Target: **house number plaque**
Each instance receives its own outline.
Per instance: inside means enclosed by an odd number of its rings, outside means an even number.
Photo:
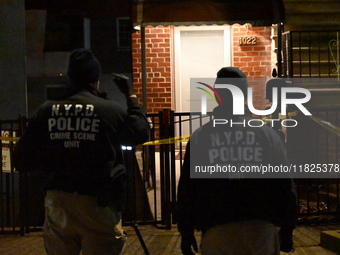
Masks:
[[[239,44],[240,46],[247,45],[255,45],[257,42],[257,37],[255,36],[246,36],[244,37],[240,37],[239,40]]]

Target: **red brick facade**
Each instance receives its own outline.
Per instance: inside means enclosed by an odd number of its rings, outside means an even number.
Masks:
[[[172,98],[172,91],[171,44],[171,31],[170,27],[165,27],[161,26],[155,27],[148,26],[145,30],[146,36],[146,71],[147,75],[146,79],[147,85],[147,99],[148,113],[156,113],[165,108],[173,109]],[[133,80],[135,91],[140,99],[142,96],[142,69],[141,46],[140,32],[135,32],[132,37],[133,72]]]
[[[271,77],[273,67],[272,59],[273,53],[271,35],[271,27],[259,27],[247,28],[246,26],[232,25],[233,43],[233,61],[232,59],[233,66],[240,68],[249,78],[267,78]],[[265,87],[263,84],[264,79],[261,79],[261,84],[252,83],[248,84],[253,88],[253,104],[256,109],[264,109],[268,102],[265,99]],[[240,37],[244,37],[247,36],[249,37],[256,36],[256,44],[252,45],[246,45],[240,46],[239,41]]]
[[[155,27],[148,26],[145,28],[146,48],[147,98],[147,109],[148,113],[156,113],[165,108],[169,108],[175,110],[175,106],[173,98],[174,94],[173,82],[172,39],[172,31],[171,27],[159,26]],[[271,27],[261,27],[247,28],[246,26],[234,25],[232,28],[232,36],[233,40],[232,51],[232,65],[241,69],[248,77],[259,78],[266,78],[271,77],[272,67],[272,57],[273,53],[271,35]],[[142,72],[141,43],[140,32],[136,31],[132,36],[133,71],[133,81],[135,90],[140,99],[142,96]],[[259,109],[263,109],[266,104],[264,97],[264,85],[251,84],[254,89],[254,106]],[[243,46],[238,45],[240,36],[256,36],[256,44]]]
[[[259,78],[266,78],[271,76],[272,69],[271,56],[272,58],[271,38],[270,40],[271,32],[271,27],[255,27],[251,29],[248,29],[244,26],[238,26],[234,25],[232,28],[233,38],[233,65],[240,68],[248,77]],[[256,44],[252,45],[240,46],[239,43],[239,38],[245,36],[256,36],[257,38]]]

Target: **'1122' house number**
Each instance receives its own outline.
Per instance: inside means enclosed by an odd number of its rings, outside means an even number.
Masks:
[[[239,44],[240,46],[245,45],[255,45],[257,42],[257,37],[255,36],[247,36],[243,37],[240,37],[239,40]]]

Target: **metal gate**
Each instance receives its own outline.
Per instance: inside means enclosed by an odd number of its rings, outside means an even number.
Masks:
[[[24,225],[21,208],[23,191],[22,193],[21,189],[23,186],[21,175],[13,170],[13,166],[11,163],[11,156],[15,142],[13,138],[20,134],[20,133],[24,119],[20,118],[19,120],[0,121],[0,125],[1,137],[0,141],[1,145],[2,170],[0,176],[0,188],[1,192],[0,201],[0,233],[24,233]]]
[[[184,157],[185,149],[185,143],[176,141],[181,139],[170,140],[171,143],[144,149],[149,151],[145,154],[144,164],[148,164],[143,169],[143,173],[147,186],[155,182],[155,179],[160,178],[159,189],[156,187],[151,191],[155,193],[153,204],[156,217],[156,222],[164,225],[169,229],[171,225],[176,223],[175,212],[177,184]],[[323,162],[338,164],[340,157],[340,138],[316,123],[311,124],[312,120],[305,116],[304,119],[299,119],[299,124],[303,128],[297,129],[290,129],[286,145],[288,150],[288,155],[292,162],[298,164],[305,160],[305,162],[312,162],[314,158]],[[298,195],[300,214],[300,222],[307,222],[311,223],[315,221],[339,221],[340,211],[340,179],[294,179]],[[178,113],[168,110],[150,115],[154,127],[151,139],[156,140],[171,137],[181,137],[187,134],[191,134],[195,128],[201,126],[212,118],[212,115],[203,116],[199,113]],[[329,109],[313,113],[314,115],[330,121],[334,124],[340,126],[339,119],[339,109]],[[156,157],[159,157],[161,163],[157,164]],[[157,207],[161,209],[161,213],[157,214]],[[162,197],[158,200],[156,199],[157,195]],[[308,144],[303,142],[308,140]]]
[[[204,116],[200,113],[176,113],[168,109],[165,109],[156,114],[148,114],[152,127],[150,140],[155,141],[154,145],[148,146],[143,146],[143,175],[146,186],[149,191],[151,199],[150,203],[155,219],[155,224],[170,229],[172,225],[176,223],[175,213],[176,209],[177,187],[185,152],[186,144],[182,138],[191,134],[194,129],[211,119],[211,115]]]
[[[134,184],[131,188],[128,202],[129,214],[123,218],[125,224],[151,224],[162,228],[169,229],[176,223],[176,210],[177,186],[184,157],[186,143],[179,138],[191,134],[195,129],[211,119],[211,115],[203,116],[199,113],[179,113],[166,109],[158,113],[148,115],[152,127],[149,140],[154,141],[153,145],[139,146],[125,150],[125,156],[129,165],[128,168],[134,170],[133,179]],[[10,137],[20,136],[26,122],[24,118],[13,121],[0,121],[2,134],[1,139],[3,164],[0,185],[2,193],[0,203],[0,233],[19,233],[23,234],[36,229],[40,229],[42,225],[42,197],[36,194],[43,194],[36,184],[40,182],[39,176],[29,175],[23,175],[15,172],[12,165],[9,170],[4,156],[9,155],[16,143]],[[337,220],[340,212],[340,194],[339,179],[296,179],[300,210],[301,221],[309,221],[312,217],[318,219]],[[287,146],[290,157],[307,159],[317,153],[320,157],[327,158],[327,162],[338,163],[339,158],[334,156],[340,154],[339,138],[329,132],[307,123],[304,130],[296,130],[296,133],[289,133]],[[304,150],[300,148],[307,145],[300,141],[302,139],[312,141],[311,136],[316,132],[325,142],[320,144],[315,137],[314,148],[311,152],[311,146]],[[323,115],[326,119],[332,116],[337,120],[339,113],[330,112]],[[142,210],[142,215],[138,212]]]

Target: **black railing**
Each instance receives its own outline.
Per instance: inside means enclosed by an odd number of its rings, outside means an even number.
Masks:
[[[150,224],[169,229],[176,223],[175,210],[178,182],[186,148],[186,143],[175,140],[171,143],[162,143],[162,139],[185,136],[190,134],[196,129],[211,119],[211,115],[203,116],[199,113],[176,113],[167,109],[155,114],[148,114],[152,129],[150,135],[150,141],[160,141],[157,145],[145,146],[140,146],[125,153],[133,173],[135,185],[130,189],[129,211],[123,219],[125,224]],[[12,166],[8,172],[5,168],[3,159],[2,171],[0,186],[2,193],[0,199],[0,233],[15,232],[23,234],[40,228],[42,224],[41,212],[43,205],[42,197],[37,196],[42,191],[36,188],[41,181],[38,176],[25,176],[15,172]],[[287,142],[288,154],[291,161],[296,164],[314,161],[338,164],[340,158],[339,137],[325,129],[306,116],[297,116],[300,128],[289,128]],[[300,207],[301,221],[314,217],[318,219],[337,220],[340,213],[339,179],[295,179]],[[1,121],[1,131],[7,131],[6,136],[12,137],[20,135],[25,126],[26,121],[21,119],[16,121]],[[317,111],[312,114],[336,125],[340,125],[340,112],[336,109]],[[2,148],[8,148],[10,154],[15,146],[15,141],[7,141],[1,138]],[[148,210],[150,210],[151,217],[148,217]],[[136,212],[142,210],[142,214]]]
[[[339,78],[340,74],[339,63],[340,31],[290,31],[282,34],[283,68],[283,77],[308,77],[331,78]]]
[[[293,128],[289,129],[287,142],[288,154],[292,163],[299,164],[303,162],[307,163],[314,162],[339,164],[340,158],[339,137],[318,124],[308,117],[304,116],[297,116],[299,125],[299,128]],[[160,145],[160,148],[152,147],[152,152],[149,157],[153,159],[154,164],[152,168],[154,173],[160,174],[160,185],[159,189],[163,192],[160,199],[162,212],[157,222],[164,224],[166,228],[171,228],[171,224],[177,223],[173,217],[175,210],[177,184],[184,157],[185,149],[185,143],[175,143],[171,145]],[[318,219],[337,220],[340,213],[339,179],[295,179],[299,200],[301,221],[310,220],[316,215]],[[153,122],[153,138],[167,138],[167,136],[156,135],[158,128],[167,126],[170,129],[164,133],[173,134],[173,137],[180,137],[190,134],[197,128],[201,126],[212,118],[211,115],[207,116],[203,116],[199,113],[195,114],[191,113],[176,113],[172,111],[166,110],[150,116],[161,122],[167,120],[172,122],[165,125],[158,122]],[[339,108],[330,108],[321,110],[313,110],[313,115],[336,125],[340,126]],[[155,208],[159,205],[156,198],[154,204]],[[144,176],[148,176],[148,171],[144,170]],[[161,163],[157,165],[157,158],[158,157]],[[149,178],[145,178],[146,183],[150,182]],[[160,117],[165,114],[169,117]],[[303,142],[308,140],[308,144]]]
[[[155,219],[155,223],[165,227],[166,229],[170,229],[172,224],[176,223],[175,212],[177,193],[177,186],[184,157],[185,149],[185,142],[180,142],[176,141],[169,143],[163,144],[161,139],[174,138],[179,138],[191,134],[195,129],[203,124],[205,119],[210,119],[211,116],[203,116],[199,113],[176,113],[170,110],[166,109],[156,114],[149,114],[148,116],[152,125],[152,129],[150,137],[152,141],[160,141],[159,144],[150,146],[143,146],[143,173],[145,185],[149,191],[150,204],[152,204],[152,208]]]
[[[23,216],[20,209],[22,204],[24,203],[22,195],[24,193],[22,189],[23,187],[23,180],[19,174],[20,173],[15,172],[11,161],[11,156],[15,142],[12,138],[20,135],[23,128],[23,123],[25,123],[25,119],[19,117],[19,120],[0,121],[0,135],[2,166],[2,170],[0,176],[0,188],[1,192],[0,201],[0,233],[19,233],[23,234],[25,225],[24,226]]]
[[[310,166],[311,163],[332,164],[337,168],[340,163],[340,138],[337,134],[337,129],[340,125],[340,106],[323,108],[310,108],[313,117],[316,117],[326,123],[331,123],[334,127],[333,132],[331,132],[308,116],[300,115],[293,117],[299,123],[296,127],[288,129],[288,136],[287,147],[288,157],[293,164]],[[340,206],[339,188],[340,180],[339,178],[336,179],[299,179],[295,180],[297,188],[300,207],[301,220],[312,220],[320,221],[321,219],[334,220],[339,220]]]

